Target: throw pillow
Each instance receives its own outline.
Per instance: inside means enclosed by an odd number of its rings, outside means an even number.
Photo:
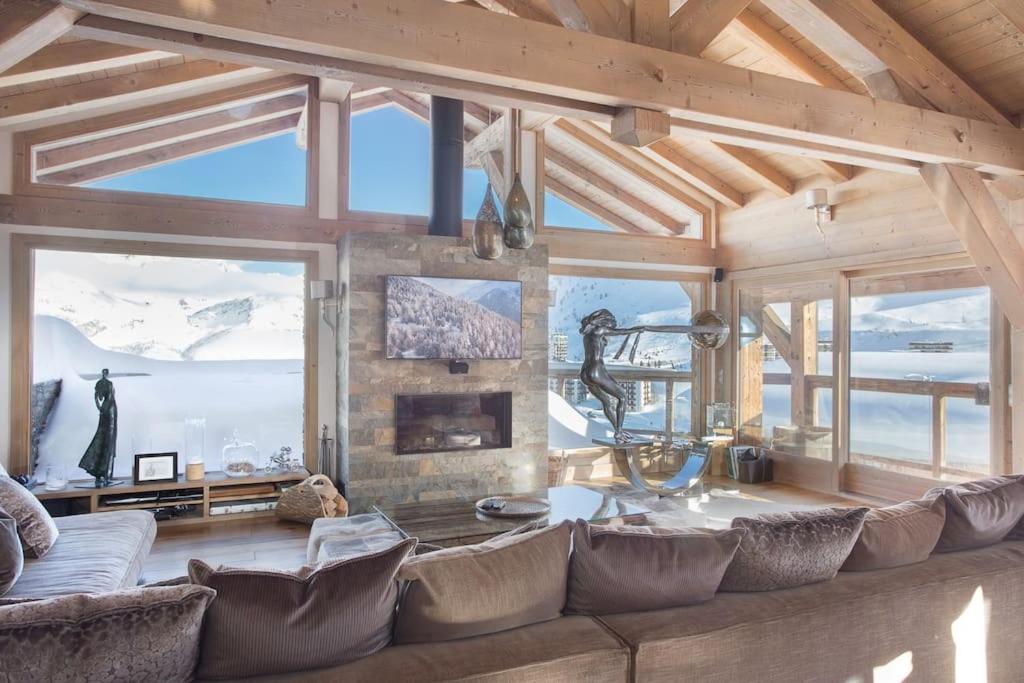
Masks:
[[[720,585],[720,590],[735,592],[764,591],[795,587],[834,578],[851,551],[861,531],[868,508],[832,508],[815,511],[765,514],[757,518],[735,518],[731,527],[745,529],[746,533]]]
[[[593,526],[579,519],[575,525],[566,612],[597,615],[625,612],[654,610],[700,603],[712,598],[744,535],[743,529],[716,531],[705,529],[675,529],[625,526],[621,527]]]
[[[405,582],[397,620],[395,637],[396,643],[444,641],[491,633],[558,618],[565,604],[572,527],[568,521],[556,526],[473,545],[446,549],[410,559],[401,569],[398,577]]]
[[[23,568],[23,552],[15,519],[0,509],[0,597],[6,594],[13,586],[20,576]]]
[[[396,573],[416,544],[416,539],[406,539],[389,548],[373,554],[306,567],[294,572],[220,567],[215,569],[198,560],[190,560],[189,571],[192,582],[216,589],[216,597],[206,615],[198,673],[200,679],[229,679],[292,672],[338,665],[373,654],[390,643],[398,592]]]
[[[934,552],[950,552],[983,547],[1000,542],[1014,529],[1024,516],[1024,486],[1018,476],[999,476],[928,491],[926,497],[941,495],[945,502],[946,510],[945,525]]]
[[[212,590],[197,585],[165,588],[140,588],[95,595],[77,594],[42,600],[30,600],[0,608],[0,680],[52,683],[166,681],[182,682],[192,680],[198,653],[203,615],[214,595]]]
[[[935,547],[944,527],[946,512],[944,500],[940,497],[905,502],[889,507],[870,510],[866,516],[861,534],[848,558],[842,567],[842,571],[865,571],[903,566],[927,560]]]
[[[39,558],[44,556],[53,545],[58,536],[58,530],[52,518],[37,498],[26,488],[10,477],[0,477],[0,507],[15,519],[22,542],[29,557]]]

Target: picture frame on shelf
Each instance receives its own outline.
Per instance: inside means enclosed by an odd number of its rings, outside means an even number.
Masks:
[[[135,485],[155,483],[177,482],[178,476],[178,452],[166,452],[164,453],[135,454],[133,473],[133,481]]]

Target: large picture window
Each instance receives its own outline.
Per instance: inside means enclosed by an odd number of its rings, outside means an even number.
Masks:
[[[198,438],[207,471],[220,470],[222,448],[234,439],[257,446],[263,466],[282,447],[301,457],[308,448],[307,366],[316,347],[311,344],[305,298],[306,279],[316,275],[313,257],[283,258],[256,250],[235,250],[224,259],[172,254],[191,251],[174,246],[162,254],[158,244],[152,253],[130,253],[126,250],[39,248],[29,250],[31,262],[31,426],[28,471],[43,474],[49,465],[63,466],[70,478],[89,478],[77,465],[97,429],[98,411],[92,395],[104,369],[113,385],[118,417],[114,477],[131,477],[134,453],[185,452],[185,440]]]
[[[687,324],[700,306],[702,283],[695,281],[624,279],[553,274],[549,280],[552,300],[549,312],[549,362],[550,390],[549,401],[552,423],[549,438],[550,448],[568,449],[593,447],[590,439],[607,436],[611,427],[597,399],[589,393],[578,377],[583,357],[582,337],[579,333],[580,321],[591,312],[603,308],[613,312],[620,327],[675,324]],[[696,418],[699,402],[695,393],[695,357],[689,338],[684,335],[646,332],[641,335],[633,363],[628,362],[629,349],[618,359],[614,359],[623,338],[615,338],[607,347],[605,361],[612,374],[627,392],[627,409],[624,427],[633,434],[665,438],[668,434],[678,437],[696,431]]]
[[[990,472],[989,403],[991,325],[991,296],[974,269],[958,271],[857,280],[851,281],[850,368],[850,460],[854,462],[906,473],[939,478],[946,476],[973,476]]]

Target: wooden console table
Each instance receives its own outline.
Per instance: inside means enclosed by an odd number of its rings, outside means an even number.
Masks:
[[[241,477],[230,477],[222,472],[208,472],[202,480],[188,481],[180,474],[177,481],[135,485],[128,481],[120,485],[100,488],[76,488],[89,485],[92,480],[70,481],[64,490],[47,491],[42,483],[34,487],[31,492],[42,501],[65,501],[78,508],[79,512],[100,513],[121,510],[152,510],[183,505],[195,506],[195,510],[184,515],[159,522],[161,526],[200,524],[274,517],[274,510],[265,510],[218,514],[211,514],[211,507],[215,509],[225,504],[239,504],[273,501],[280,497],[282,489],[300,482],[309,476],[309,471],[303,469],[292,472],[279,472]],[[158,494],[160,499],[135,502],[116,503],[121,498],[147,498]]]

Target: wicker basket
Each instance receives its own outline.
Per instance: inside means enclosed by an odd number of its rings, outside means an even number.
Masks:
[[[548,487],[556,487],[564,485],[565,481],[566,473],[567,456],[560,452],[558,455],[549,453],[548,458]]]
[[[347,517],[348,507],[347,503],[326,475],[319,474],[311,476],[283,492],[278,501],[275,511],[277,518],[311,524],[319,517]]]

